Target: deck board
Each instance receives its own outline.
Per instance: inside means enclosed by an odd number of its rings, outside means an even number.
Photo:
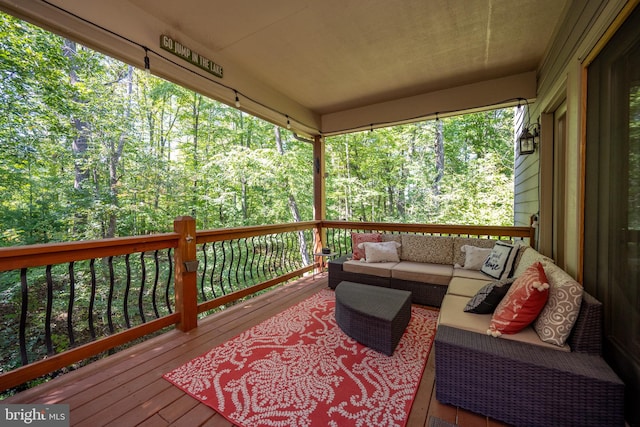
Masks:
[[[6,399],[2,403],[65,403],[70,405],[72,425],[94,427],[106,425],[120,426],[185,426],[232,427],[231,423],[212,409],[186,394],[162,378],[163,374],[190,360],[319,291],[327,286],[326,277],[313,279],[309,276],[208,316],[201,320],[197,328],[187,333],[173,330],[36,387]],[[409,427],[426,427],[430,415],[463,427],[505,427],[503,424],[452,406],[440,404],[435,397],[435,358],[432,350],[426,366],[407,425]]]

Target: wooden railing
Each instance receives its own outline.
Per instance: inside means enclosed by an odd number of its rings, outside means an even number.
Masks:
[[[323,221],[322,225],[326,238],[325,242],[332,250],[340,255],[348,254],[352,251],[351,232],[410,233],[429,235],[448,236],[475,237],[490,238],[498,240],[521,240],[530,246],[535,240],[535,229],[531,227],[497,226],[453,225],[431,224],[414,224],[336,221]]]
[[[2,373],[0,377],[0,390],[5,390],[100,354],[171,326],[187,331],[197,326],[198,314],[218,308],[278,284],[300,276],[314,268],[312,255],[320,221],[290,224],[213,230],[196,232],[194,219],[180,216],[174,223],[175,232],[155,235],[75,242],[0,248],[0,318],[2,322]]]
[[[196,231],[194,218],[180,217],[175,220],[173,233],[78,242],[0,248],[0,316],[3,326],[3,372],[0,376],[0,390],[6,390],[172,326],[187,331],[197,326],[199,314],[218,309],[246,297],[302,275],[319,266],[324,259],[312,256],[325,245],[342,254],[351,251],[351,231],[358,231],[492,237],[501,239],[533,241],[533,229],[526,227],[496,227],[328,221],[313,221],[289,224]]]

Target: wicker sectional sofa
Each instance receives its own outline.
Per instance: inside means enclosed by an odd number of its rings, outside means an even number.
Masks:
[[[399,243],[399,262],[367,263],[352,259],[352,253],[328,262],[328,275],[329,287],[333,289],[342,281],[349,281],[410,291],[412,292],[412,303],[440,307],[450,282],[455,277],[485,280],[489,277],[478,271],[455,267],[464,264],[464,255],[461,250],[462,246],[469,245],[485,248],[492,248],[496,241],[490,239],[459,237],[426,236],[410,234],[382,234],[382,241],[395,241]]]
[[[490,247],[496,242],[486,239],[451,238],[446,244],[443,258],[442,239],[424,238],[418,245],[416,237],[406,238],[402,235],[389,235],[384,239],[400,241],[400,262],[375,265],[352,260],[347,256],[329,262],[329,286],[334,288],[343,280],[412,291],[413,303],[440,307],[439,323],[434,344],[436,377],[436,397],[440,402],[453,405],[518,426],[624,426],[624,385],[602,357],[602,304],[586,292],[551,260],[528,246],[520,249],[511,274],[516,278],[537,261],[542,262],[557,288],[574,294],[579,306],[565,341],[556,343],[543,333],[545,325],[538,325],[538,320],[518,333],[495,337],[486,334],[493,314],[473,314],[464,311],[466,305],[481,288],[495,280],[478,271],[464,269],[454,265],[464,263],[464,254],[458,253],[463,245]],[[438,244],[439,255],[427,250],[421,255],[415,251],[434,243]],[[403,270],[393,271],[403,263],[408,263]],[[449,257],[451,264],[439,264]]]

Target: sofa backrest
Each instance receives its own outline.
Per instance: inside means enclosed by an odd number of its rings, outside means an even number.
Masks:
[[[424,235],[401,234],[401,250],[400,259],[404,261],[408,261],[438,264],[453,264],[453,237],[448,237]]]

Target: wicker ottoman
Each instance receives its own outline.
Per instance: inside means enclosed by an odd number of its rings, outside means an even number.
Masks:
[[[343,281],[335,289],[336,300],[335,309],[335,315],[337,323],[344,332],[357,341],[373,349],[389,356],[392,355],[406,328],[411,318],[411,292],[376,286],[372,286]]]

